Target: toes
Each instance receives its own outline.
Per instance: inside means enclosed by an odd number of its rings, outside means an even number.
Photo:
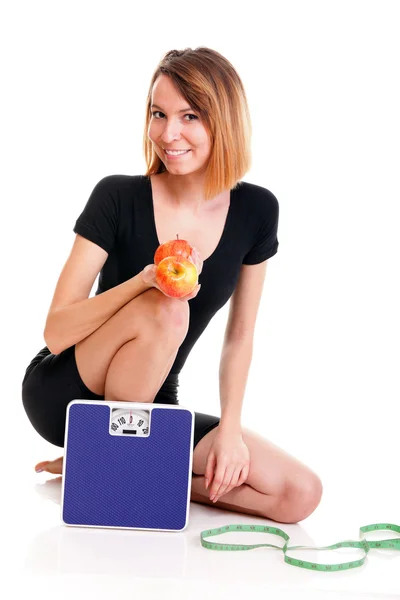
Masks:
[[[43,461],[39,463],[35,466],[35,471],[37,472],[41,472],[48,469],[46,469],[46,468],[49,463],[49,461]]]
[[[63,463],[62,457],[59,458],[52,461],[45,461],[41,462],[36,465],[35,470],[38,473],[44,471],[54,474],[60,474],[62,473],[62,469]]]

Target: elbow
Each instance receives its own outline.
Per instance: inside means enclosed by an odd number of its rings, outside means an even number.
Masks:
[[[56,344],[54,340],[47,329],[46,328],[43,334],[43,335],[46,345],[52,354],[56,354],[55,355],[60,353],[60,351]]]
[[[52,354],[58,354],[63,350],[60,347],[59,340],[57,340],[54,331],[54,327],[51,326],[50,320],[48,315],[43,335],[46,345]]]

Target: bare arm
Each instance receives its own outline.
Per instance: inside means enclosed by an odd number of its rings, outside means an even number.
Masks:
[[[108,254],[102,248],[77,234],[71,253],[60,275],[46,321],[44,333],[45,342],[51,352],[57,354],[85,338],[96,330],[128,302],[153,286],[151,283],[145,283],[140,273],[123,283],[99,295],[89,298],[90,291],[96,278],[107,258]]]
[[[101,294],[54,310],[48,315],[44,334],[46,343],[52,353],[57,354],[88,336],[96,330],[128,302],[151,287],[143,282],[140,273],[125,282]]]
[[[252,359],[254,334],[256,321],[265,278],[268,260],[254,265],[242,265],[237,285],[231,299],[229,314],[219,368],[221,413],[219,430],[241,431],[241,410],[250,367]]]

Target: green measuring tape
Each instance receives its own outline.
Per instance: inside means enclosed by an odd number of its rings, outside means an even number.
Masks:
[[[400,538],[371,541],[363,540],[363,533],[379,530],[388,530],[395,531],[400,534],[400,526],[392,524],[381,523],[360,527],[360,535],[361,541],[346,541],[323,547],[299,546],[294,546],[288,547],[289,536],[283,530],[271,526],[249,525],[227,525],[217,529],[205,530],[200,533],[200,537],[202,546],[209,549],[223,551],[227,550],[230,551],[249,550],[260,547],[272,547],[282,550],[285,556],[283,560],[290,565],[312,570],[325,571],[339,571],[355,568],[363,565],[366,557],[371,548],[388,548],[394,550],[400,550]],[[365,551],[365,555],[362,559],[350,562],[334,564],[324,564],[309,562],[288,557],[285,553],[289,550],[298,549],[305,549],[324,550],[342,548],[344,547],[361,548]],[[249,545],[213,543],[207,541],[203,538],[218,535],[232,531],[242,531],[268,533],[280,536],[286,541],[283,547],[270,544],[259,544]]]

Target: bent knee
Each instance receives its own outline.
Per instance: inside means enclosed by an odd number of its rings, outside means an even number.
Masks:
[[[156,288],[152,288],[142,294],[149,303],[151,314],[152,325],[157,326],[161,331],[169,333],[175,333],[179,336],[186,335],[189,324],[189,304],[176,298],[171,298],[167,296],[162,292]]]
[[[295,520],[292,522],[297,522],[303,520],[312,514],[320,504],[323,492],[323,487],[321,479],[315,474],[314,474],[305,481],[298,485],[294,485],[289,493],[289,497],[293,507],[293,512]]]
[[[282,510],[282,522],[289,523],[297,523],[305,519],[313,513],[321,502],[323,491],[322,480],[314,474],[302,482],[289,482],[284,495],[281,499],[280,505]]]

